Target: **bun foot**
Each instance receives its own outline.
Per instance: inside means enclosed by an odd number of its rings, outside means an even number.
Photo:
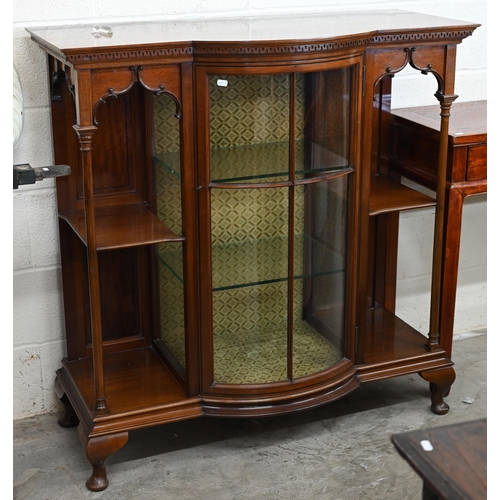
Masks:
[[[124,432],[107,436],[103,436],[94,438],[87,436],[81,424],[79,428],[80,433],[80,437],[84,446],[87,458],[92,466],[92,473],[90,477],[86,482],[86,485],[89,490],[95,492],[101,491],[107,488],[109,484],[105,463],[106,458],[117,451],[125,445],[128,440],[128,432]]]
[[[429,383],[431,394],[431,411],[438,415],[445,415],[449,410],[449,405],[444,402],[444,397],[448,396],[450,392],[450,389],[456,377],[454,369],[451,367],[432,371],[428,371],[419,373],[420,376]]]
[[[93,468],[92,474],[86,482],[87,487],[90,491],[97,492],[106,489],[109,484],[107,477],[106,467],[104,466],[104,462],[100,463],[92,464]]]

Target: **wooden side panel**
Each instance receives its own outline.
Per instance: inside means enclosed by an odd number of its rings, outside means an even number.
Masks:
[[[67,223],[60,219],[59,224],[60,252],[61,250],[63,291],[66,333],[67,355],[68,360],[75,360],[81,357],[85,351],[90,335],[90,324],[88,290],[88,279],[86,269],[86,253],[84,245]]]
[[[127,121],[122,118],[130,113],[130,95],[126,94],[115,99],[110,98],[106,103],[100,107],[98,115],[98,129],[94,135],[93,144],[94,196],[104,195],[110,193],[127,190],[132,191],[136,190],[133,166],[129,164],[129,152],[131,146],[127,130]],[[79,190],[78,197],[82,198],[82,185],[79,181],[78,186]]]
[[[144,323],[148,324],[148,315],[141,317],[141,304],[147,311],[148,297],[147,289],[141,291],[141,284],[143,277],[149,271],[144,266],[144,259],[140,259],[140,248],[126,248],[128,249],[99,252],[100,284],[100,290],[102,301],[102,309],[103,341],[113,340],[130,336],[142,337],[146,329]],[[119,288],[115,285],[119,283]]]

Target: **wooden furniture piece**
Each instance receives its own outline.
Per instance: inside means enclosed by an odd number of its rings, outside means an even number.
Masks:
[[[132,23],[105,27],[82,26],[29,29],[32,39],[47,52],[51,78],[52,122],[56,162],[71,165],[72,175],[57,182],[67,344],[67,354],[56,376],[56,388],[66,410],[60,425],[79,425],[80,438],[94,470],[86,485],[96,492],[108,486],[104,459],[124,445],[131,430],[204,415],[239,417],[272,415],[315,407],[346,395],[362,383],[417,372],[430,383],[432,411],[441,414],[449,411],[444,399],[456,376],[444,345],[452,343],[439,332],[444,207],[449,110],[456,97],[453,90],[456,48],[479,25],[398,11],[204,21]],[[389,177],[382,139],[388,136],[388,82],[407,65],[435,80],[441,111],[439,172],[435,198],[420,193]],[[395,290],[391,276],[397,254],[384,240],[402,210],[437,205],[429,334],[423,335],[395,315]]]
[[[451,358],[451,341],[453,333],[463,206],[465,197],[487,193],[487,101],[459,102],[454,103],[449,126],[448,149],[448,159],[446,171],[443,274],[446,278],[442,282],[439,330],[442,338],[441,344]],[[438,161],[440,123],[437,118],[438,106],[426,106],[392,110],[391,117],[390,163],[393,171],[432,190],[436,189]]]
[[[487,423],[486,418],[469,422],[393,435],[391,439],[398,452],[411,466],[423,480],[423,500],[482,500],[487,498]]]

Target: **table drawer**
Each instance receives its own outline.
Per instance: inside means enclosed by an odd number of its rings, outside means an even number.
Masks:
[[[467,165],[467,180],[479,180],[487,178],[487,144],[480,144],[478,145],[473,145],[469,146]]]

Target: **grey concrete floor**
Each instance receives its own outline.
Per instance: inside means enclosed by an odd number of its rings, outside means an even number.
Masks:
[[[57,415],[45,415],[14,421],[14,499],[72,500],[87,499],[190,499],[217,500],[250,499],[335,499],[383,499],[414,500],[422,498],[422,481],[397,453],[390,440],[391,434],[473,420],[486,416],[487,405],[486,334],[458,335],[454,347],[454,358],[457,377],[447,401],[451,408],[446,416],[431,414],[428,385],[417,374],[366,384],[340,400],[316,409],[285,416],[254,419],[226,419],[204,418],[131,432],[127,445],[106,460],[110,486],[104,492],[92,493],[86,489],[85,483],[91,469],[79,441],[76,428],[64,429],[57,425]],[[473,398],[473,403],[465,403],[466,398]]]

